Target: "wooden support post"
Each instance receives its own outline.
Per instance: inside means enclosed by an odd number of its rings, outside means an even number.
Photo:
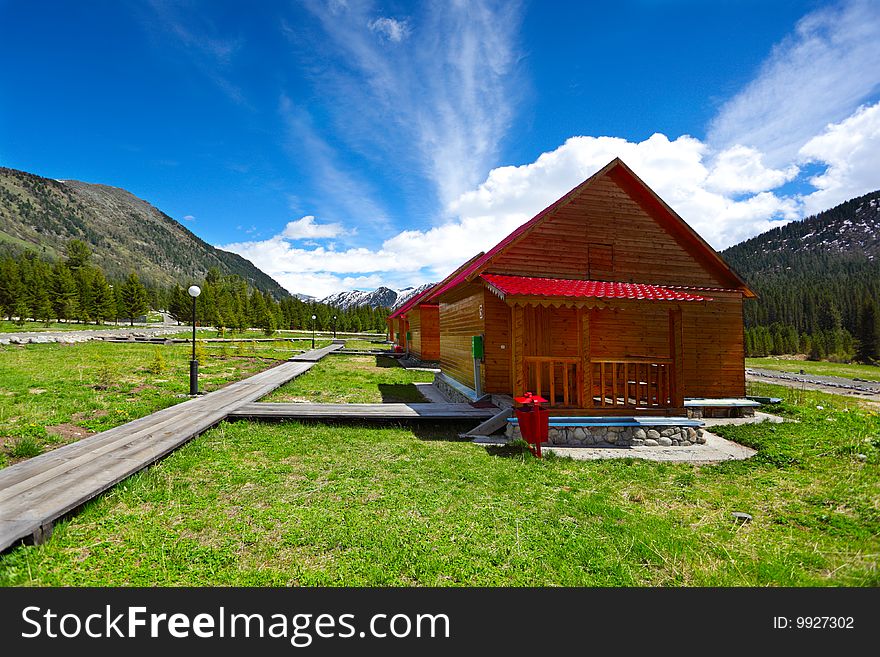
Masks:
[[[565,406],[570,406],[569,380],[570,372],[570,368],[567,363],[563,363],[563,402]]]
[[[41,545],[50,539],[53,533],[54,526],[53,522],[46,522],[37,527],[32,533],[32,539],[33,545]]]
[[[522,396],[525,391],[525,381],[526,377],[524,355],[524,329],[523,306],[512,306],[511,311],[511,381],[513,385],[513,396]]]
[[[617,407],[617,402],[618,390],[617,381],[618,363],[612,363],[612,405]]]
[[[669,311],[669,337],[670,343],[669,348],[672,361],[671,368],[671,407],[682,408],[684,404],[683,383],[683,356],[682,333],[682,313],[680,308],[675,308]]]
[[[586,308],[579,308],[580,320],[579,324],[580,332],[579,340],[580,374],[578,384],[578,407],[587,408],[593,407],[593,373],[590,358],[590,309]]]

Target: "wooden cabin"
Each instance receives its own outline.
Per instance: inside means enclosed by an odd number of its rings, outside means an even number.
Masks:
[[[439,305],[435,293],[484,254],[481,252],[460,266],[440,282],[410,298],[388,317],[389,331],[394,336],[394,331],[402,333],[402,348],[406,349],[408,343],[410,353],[423,361],[439,361],[440,355]],[[407,334],[411,339],[407,342]],[[391,341],[397,342],[392,336]]]
[[[588,410],[592,413],[683,413],[684,398],[737,398],[745,395],[742,301],[755,295],[723,259],[622,161],[617,158],[439,286],[429,298],[439,300],[440,358],[442,373],[476,394],[496,393],[518,396],[528,391],[545,396],[556,409]],[[483,336],[484,356],[475,369],[471,346],[472,336]]]
[[[396,311],[401,313],[397,320],[405,329],[402,333],[401,346],[411,354],[423,361],[439,361],[439,305],[435,303],[418,303],[419,299],[414,299],[409,301]],[[425,293],[421,293],[416,297],[422,297]]]
[[[408,328],[405,318],[391,315],[387,319],[388,329],[389,333],[388,338],[395,346],[399,346],[405,350],[407,345],[406,336]]]

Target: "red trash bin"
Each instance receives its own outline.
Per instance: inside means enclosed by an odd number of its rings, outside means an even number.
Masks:
[[[541,444],[547,441],[549,428],[549,411],[541,407],[541,403],[548,401],[527,391],[523,397],[514,398],[516,402],[522,404],[520,408],[514,409],[523,439],[529,444],[532,451],[538,458],[542,458]]]

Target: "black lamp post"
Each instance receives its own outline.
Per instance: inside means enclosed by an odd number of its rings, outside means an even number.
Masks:
[[[198,286],[194,285],[188,288],[188,293],[192,298],[192,358],[190,362],[190,395],[198,395],[198,361],[196,357],[196,350],[195,346],[196,336],[196,298],[201,294],[201,290]]]
[[[312,348],[314,351],[315,347],[315,328],[316,316],[314,313],[311,317],[312,323]]]
[[[336,335],[336,323],[337,317],[335,314],[332,319],[333,319],[333,334],[334,340],[337,336]]]

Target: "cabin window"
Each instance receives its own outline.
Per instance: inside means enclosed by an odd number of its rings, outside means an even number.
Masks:
[[[613,245],[609,244],[590,243],[588,246],[588,267],[587,278],[590,280],[614,280],[614,258]]]

